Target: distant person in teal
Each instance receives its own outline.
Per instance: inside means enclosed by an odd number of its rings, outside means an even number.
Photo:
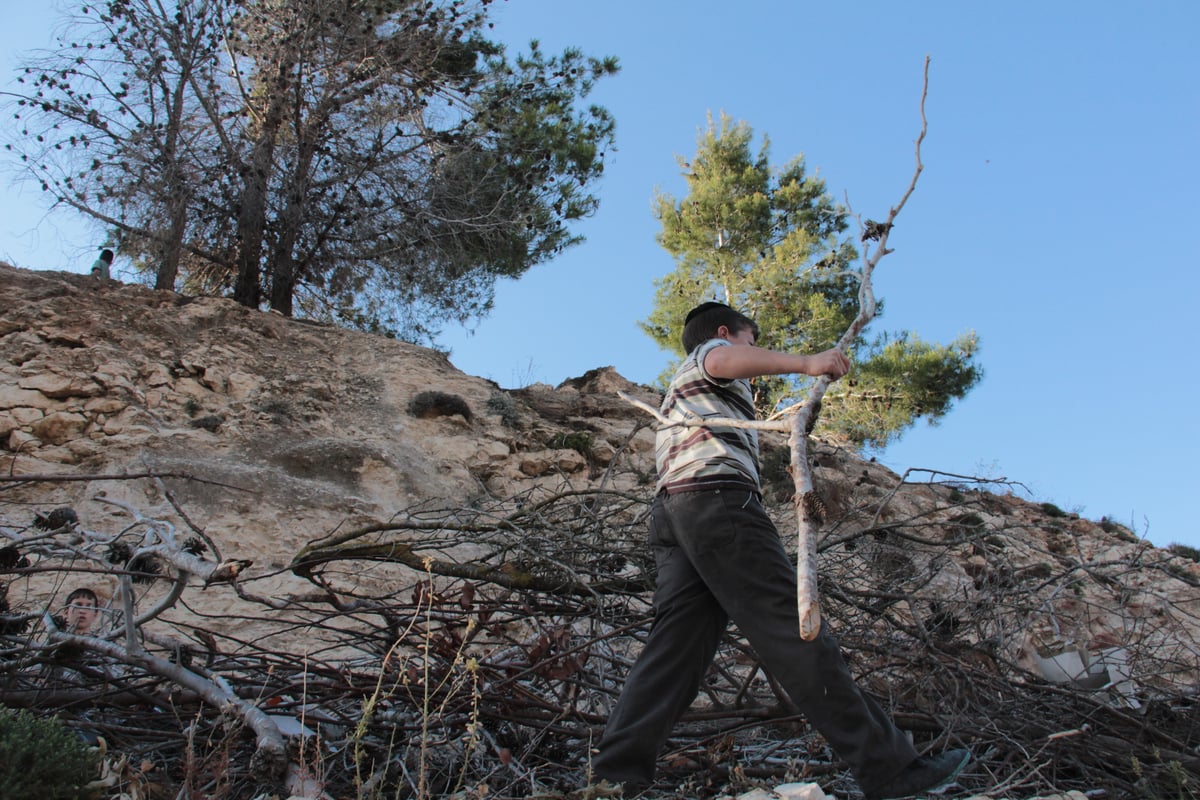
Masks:
[[[809,356],[757,348],[758,327],[751,319],[723,304],[708,301],[687,314],[682,339],[687,355],[673,376],[660,412],[675,424],[660,425],[656,440],[657,490],[649,516],[649,539],[657,566],[653,624],[649,637],[628,676],[591,764],[594,777],[621,784],[624,797],[640,795],[654,780],[655,762],[674,725],[696,695],[729,621],[734,621],[775,679],[851,770],[868,800],[904,797],[948,784],[969,760],[968,750],[954,749],[922,757],[876,701],[857,686],[841,654],[839,644],[824,625],[813,642],[800,638],[795,570],[760,496],[758,432],[747,427],[687,425],[694,419],[754,420],[756,416],[749,378],[792,373],[841,379],[851,364],[836,348]]]
[[[107,282],[111,280],[111,265],[115,256],[111,249],[104,249],[98,258],[91,267],[91,273],[93,277],[103,282]]]

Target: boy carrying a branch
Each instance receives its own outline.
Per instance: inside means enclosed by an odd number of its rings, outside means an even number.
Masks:
[[[622,784],[626,798],[640,793],[652,783],[656,758],[676,722],[693,700],[729,620],[737,623],[766,668],[850,768],[869,800],[902,797],[948,784],[970,759],[966,749],[950,750],[935,756],[920,756],[879,705],[857,686],[843,659],[836,639],[823,627],[812,642],[799,635],[795,571],[760,500],[757,432],[751,427],[697,425],[702,419],[755,420],[749,378],[794,373],[840,379],[851,367],[845,354],[836,348],[808,356],[756,348],[756,323],[726,305],[710,302],[693,309],[686,318],[682,341],[688,354],[672,379],[660,412],[675,424],[659,426],[656,445],[658,482],[649,522],[649,538],[656,560],[655,618],[649,637],[612,712],[592,765],[595,777]]]

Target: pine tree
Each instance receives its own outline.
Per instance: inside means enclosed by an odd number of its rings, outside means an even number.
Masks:
[[[615,58],[590,58],[573,49],[549,55],[535,45],[513,58],[487,35],[489,0],[105,0],[81,7],[57,49],[26,63],[24,88],[13,97],[19,125],[10,147],[55,203],[69,205],[115,232],[113,244],[157,277],[157,288],[174,288],[179,278],[188,292],[230,295],[242,304],[396,333],[413,341],[429,341],[446,321],[468,322],[489,312],[496,279],[516,276],[580,240],[570,223],[595,211],[598,199],[588,191],[600,174],[615,125],[605,108],[581,104],[597,80],[618,70]]]

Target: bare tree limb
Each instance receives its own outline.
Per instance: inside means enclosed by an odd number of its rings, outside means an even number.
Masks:
[[[805,402],[791,420],[791,471],[794,478],[798,536],[797,573],[797,601],[800,620],[800,636],[809,642],[818,636],[821,628],[817,573],[817,540],[823,517],[821,501],[815,491],[808,449],[808,431],[812,429],[823,397],[831,382],[828,376],[821,376],[814,383]],[[923,169],[921,158],[921,146],[927,131],[925,107],[928,86],[929,56],[925,59],[922,95],[920,104],[921,128],[915,147],[916,166],[910,183],[899,203],[890,210],[885,222],[877,228],[882,230],[873,253],[868,246],[864,248],[864,259],[859,281],[859,313],[837,343],[836,348],[844,353],[875,315],[876,305],[872,282],[872,274],[879,260],[890,251],[886,246],[892,224],[909,198]]]
[[[205,701],[220,709],[228,709],[236,713],[257,736],[257,746],[252,767],[254,771],[269,780],[275,780],[282,776],[286,760],[283,738],[278,726],[269,716],[252,703],[185,668],[141,650],[130,651],[114,643],[88,636],[81,636],[58,631],[50,633],[50,641],[74,645],[82,649],[93,651],[119,662],[144,669],[195,693]]]
[[[147,472],[131,472],[107,474],[68,474],[46,473],[14,474],[0,475],[0,483],[71,482],[90,482],[94,481],[172,478],[183,479],[240,491],[252,492],[253,490],[217,481],[202,478],[186,473],[146,471]]]

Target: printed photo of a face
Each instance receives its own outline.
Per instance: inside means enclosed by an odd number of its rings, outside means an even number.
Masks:
[[[92,632],[99,614],[97,595],[91,589],[81,588],[73,591],[68,595],[65,615],[67,631],[74,634],[87,635]]]

